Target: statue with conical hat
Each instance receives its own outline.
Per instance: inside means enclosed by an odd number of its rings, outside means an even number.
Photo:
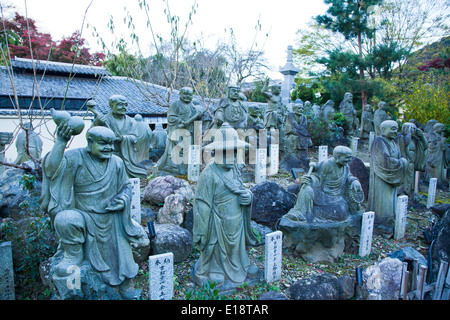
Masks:
[[[258,242],[250,226],[252,202],[252,192],[244,187],[237,164],[237,151],[246,148],[249,144],[240,140],[236,131],[227,123],[223,123],[221,128],[217,130],[214,141],[204,147],[205,152],[214,152],[214,160],[202,172],[199,178],[193,204],[194,218],[194,225],[193,229],[194,243],[200,251],[200,256],[193,268],[194,281],[201,286],[205,284],[215,282],[219,290],[227,290],[241,285],[245,282],[259,281],[262,272],[251,263],[247,253],[247,246],[254,245]]]

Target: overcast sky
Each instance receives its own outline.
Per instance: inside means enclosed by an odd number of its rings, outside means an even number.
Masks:
[[[193,16],[193,24],[189,28],[189,38],[193,39],[202,35],[209,45],[215,44],[218,39],[227,40],[230,34],[229,29],[233,29],[239,45],[244,49],[249,48],[255,36],[255,28],[259,20],[262,29],[257,33],[257,48],[264,50],[267,59],[272,68],[271,77],[283,78],[278,72],[279,66],[284,66],[287,57],[286,50],[288,45],[295,45],[296,31],[300,28],[305,28],[308,21],[314,16],[325,13],[327,7],[322,0],[278,0],[274,1],[260,0],[198,0],[197,12]],[[110,45],[114,39],[107,26],[111,15],[114,19],[117,38],[124,37],[128,40],[129,32],[123,21],[127,11],[132,15],[143,51],[149,48],[151,41],[150,32],[146,25],[147,20],[143,11],[139,10],[138,0],[26,0],[5,1],[14,4],[21,15],[25,15],[25,2],[27,9],[27,15],[36,21],[39,30],[51,34],[54,40],[60,40],[65,36],[69,36],[76,30],[81,29],[84,15],[87,10],[83,34],[92,52],[101,50],[92,34],[93,25],[105,39],[106,44]],[[168,24],[163,10],[167,4],[162,0],[146,0],[150,7],[150,18],[155,33],[159,34],[164,38],[168,39]],[[179,16],[183,27],[186,21],[194,0],[169,0],[171,14]]]

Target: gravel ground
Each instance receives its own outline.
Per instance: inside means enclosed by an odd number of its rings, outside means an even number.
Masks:
[[[189,259],[180,263],[174,263],[174,300],[208,299],[229,299],[238,300],[257,299],[261,294],[270,290],[274,290],[289,296],[288,288],[300,279],[310,277],[325,272],[330,273],[338,277],[345,276],[355,277],[355,268],[359,267],[363,269],[388,256],[388,254],[404,247],[412,247],[427,257],[429,246],[423,235],[424,230],[432,227],[435,216],[430,210],[426,209],[427,194],[420,191],[421,198],[420,205],[415,208],[409,208],[405,237],[401,240],[387,239],[380,236],[374,236],[370,255],[362,258],[358,256],[358,245],[339,257],[339,261],[332,263],[308,263],[300,258],[289,255],[283,251],[282,262],[282,279],[268,284],[264,282],[252,286],[244,285],[238,288],[232,293],[225,296],[219,295],[210,288],[201,290],[193,285],[191,275],[192,266],[200,255],[195,248]],[[140,267],[139,275],[136,279],[136,286],[143,289],[143,300],[148,299],[148,263],[143,263]],[[248,254],[253,264],[264,270],[264,246],[248,248]],[[268,177],[268,181],[274,181],[285,188],[294,182],[292,176],[289,172],[280,171],[276,176]],[[438,190],[436,196],[436,204],[450,202],[449,192]],[[366,146],[360,146],[357,156],[364,162],[369,162],[369,157]],[[317,148],[313,148],[309,153],[310,161],[317,161]],[[248,183],[247,187],[251,188],[254,184]]]

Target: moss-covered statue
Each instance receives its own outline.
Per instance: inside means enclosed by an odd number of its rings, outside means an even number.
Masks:
[[[167,113],[167,141],[164,153],[157,163],[158,170],[167,174],[182,175],[187,175],[188,161],[188,154],[189,146],[194,143],[194,129],[195,121],[200,121],[205,111],[199,111],[192,102],[193,98],[193,90],[187,86],[180,89],[180,98],[169,106]],[[201,124],[199,128],[201,134]]]
[[[380,126],[381,136],[375,138],[371,147],[369,191],[366,210],[375,212],[375,230],[379,233],[388,235],[392,235],[394,231],[397,196],[397,188],[403,184],[407,173],[408,161],[402,155],[399,148],[394,140],[397,136],[398,132],[398,124],[392,120],[387,120],[382,122]]]
[[[61,122],[57,128],[57,139],[51,151],[43,159],[43,189],[40,201],[42,210],[49,215],[60,242],[58,249],[50,263],[50,275],[60,299],[132,299],[139,296],[139,292],[133,289],[131,281],[138,273],[138,264],[134,261],[132,247],[148,247],[149,240],[143,228],[131,218],[130,213],[132,190],[124,163],[121,159],[113,154],[114,144],[117,138],[113,131],[105,127],[92,127],[86,132],[87,147],[75,149],[64,152],[65,148],[73,133],[67,122]]]
[[[147,178],[147,170],[138,161],[136,153],[136,145],[139,133],[136,120],[126,115],[128,103],[125,97],[121,95],[112,95],[109,99],[109,105],[111,110],[107,115],[97,112],[95,112],[96,118],[94,121],[92,126],[103,126],[107,127],[114,132],[117,138],[114,143],[114,154],[120,157],[124,162],[127,173],[130,178]],[[88,106],[94,111],[92,105]]]
[[[260,270],[249,262],[246,246],[255,245],[257,241],[250,226],[252,202],[252,192],[244,187],[236,164],[237,150],[244,148],[249,145],[238,138],[237,132],[228,123],[223,123],[214,142],[204,147],[206,151],[214,151],[214,161],[203,170],[198,181],[193,205],[194,217],[194,225],[193,229],[194,243],[200,251],[200,257],[193,267],[194,282],[201,286],[209,282],[215,282],[219,290],[227,290],[243,284],[244,282],[251,283],[260,279]]]

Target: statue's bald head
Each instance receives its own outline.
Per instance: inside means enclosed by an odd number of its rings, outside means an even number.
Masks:
[[[352,155],[352,151],[349,147],[343,146],[336,146],[333,151],[333,156],[336,157],[339,155]]]
[[[106,127],[100,126],[94,126],[87,131],[86,136],[88,143],[91,141],[95,141],[101,138],[105,140],[109,140],[113,141],[116,140],[116,136],[112,130]]]

